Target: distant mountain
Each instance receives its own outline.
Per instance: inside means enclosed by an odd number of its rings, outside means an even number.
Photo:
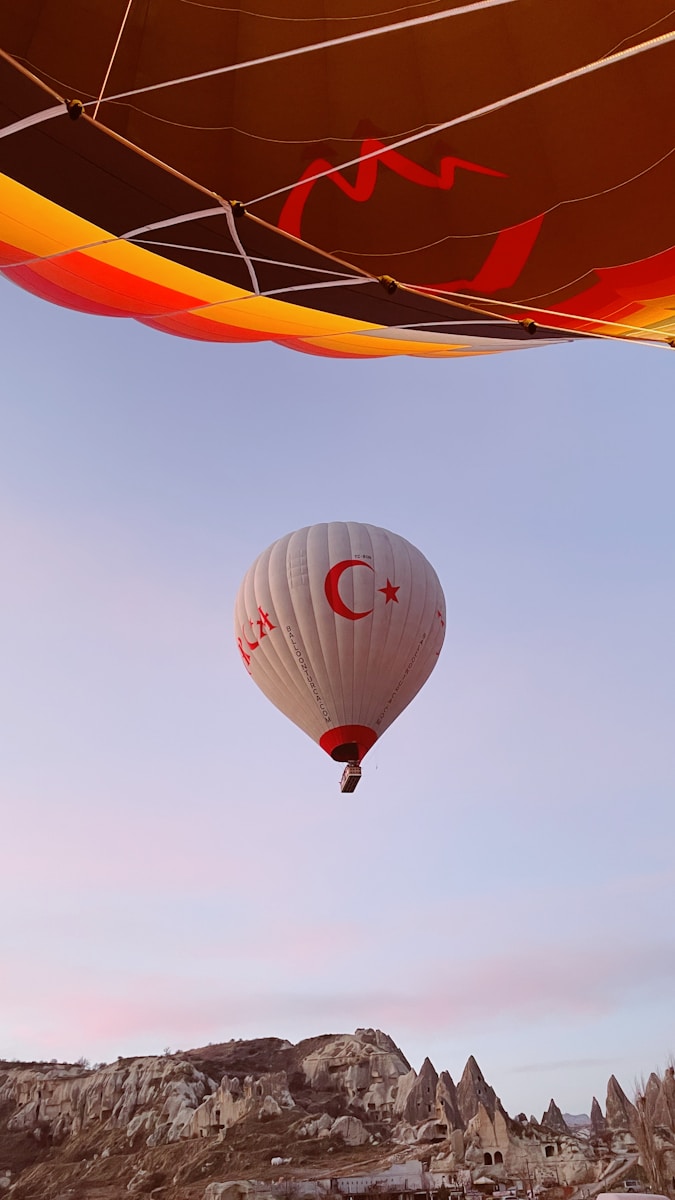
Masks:
[[[591,1124],[590,1116],[586,1114],[571,1114],[566,1112],[563,1115],[566,1125],[570,1128],[590,1128]]]

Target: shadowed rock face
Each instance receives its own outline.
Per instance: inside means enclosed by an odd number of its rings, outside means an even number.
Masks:
[[[660,1126],[675,1132],[675,1069],[671,1066],[666,1069],[660,1084],[658,1095],[655,1100],[653,1116],[656,1124]]]
[[[601,1109],[599,1103],[595,1097],[593,1097],[590,1116],[591,1126],[591,1131],[594,1136],[600,1136],[607,1130],[607,1123]]]
[[[419,1074],[411,1073],[413,1077],[409,1087],[401,1088],[397,1097],[395,1108],[395,1112],[411,1125],[415,1125],[430,1120],[436,1116],[436,1097],[438,1082],[438,1076],[428,1057],[424,1061]]]
[[[449,1132],[465,1129],[459,1105],[456,1085],[447,1071],[442,1071],[439,1077],[436,1095],[438,1117],[444,1121]]]
[[[492,1121],[497,1110],[507,1116],[493,1088],[487,1084],[474,1057],[470,1055],[457,1088],[457,1100],[464,1127],[476,1116],[480,1105],[485,1109]]]
[[[613,1131],[629,1131],[633,1126],[637,1115],[635,1107],[628,1099],[614,1075],[608,1081],[606,1104],[606,1125]]]
[[[542,1118],[541,1124],[550,1130],[563,1133],[569,1133],[570,1131],[565,1121],[561,1111],[552,1098],[548,1107]]]
[[[337,1035],[314,1047],[301,1061],[300,1066],[306,1082],[313,1091],[344,1094],[347,1104],[370,1113],[391,1116],[398,1096],[401,1078],[410,1074],[409,1064],[394,1042],[380,1030],[360,1029],[352,1035]]]

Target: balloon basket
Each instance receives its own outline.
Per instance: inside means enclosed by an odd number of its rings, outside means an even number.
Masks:
[[[340,789],[342,793],[350,793],[355,790],[361,777],[361,766],[357,763],[348,763],[344,770],[340,783]]]

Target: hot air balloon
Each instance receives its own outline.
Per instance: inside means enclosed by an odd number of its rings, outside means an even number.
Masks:
[[[132,317],[156,329],[203,341],[272,341],[314,354],[365,357],[405,354],[438,358],[527,347],[574,337],[603,337],[671,344],[675,334],[675,273],[671,204],[675,188],[675,17],[671,0],[425,0],[397,8],[382,0],[338,0],[318,8],[309,0],[91,0],[2,0],[0,21],[0,268],[7,278],[51,301],[87,312]]]
[[[268,699],[337,761],[346,764],[341,783],[342,791],[353,791],[360,777],[362,759],[423,686],[437,662],[445,633],[445,603],[438,576],[421,552],[401,536],[369,524],[335,522],[305,527],[274,542],[256,559],[241,584],[235,606],[235,639],[244,666]]]

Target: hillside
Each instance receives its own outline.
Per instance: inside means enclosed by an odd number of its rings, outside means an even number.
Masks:
[[[350,1035],[328,1034],[295,1044],[274,1038],[227,1042],[159,1056],[119,1059],[112,1064],[0,1063],[0,1194],[16,1200],[118,1200],[135,1193],[173,1200],[205,1200],[307,1196],[319,1200],[328,1190],[418,1192],[428,1195],[461,1182],[464,1190],[486,1177],[501,1185],[523,1183],[560,1200],[582,1184],[593,1190],[609,1172],[636,1174],[635,1109],[613,1077],[609,1080],[605,1114],[594,1098],[589,1128],[570,1127],[553,1100],[539,1122],[522,1114],[511,1118],[471,1057],[457,1085],[445,1070],[438,1074],[428,1058],[417,1073],[394,1042],[382,1031],[361,1029]],[[675,1157],[675,1087],[670,1070],[649,1099],[662,1125],[664,1153]]]

